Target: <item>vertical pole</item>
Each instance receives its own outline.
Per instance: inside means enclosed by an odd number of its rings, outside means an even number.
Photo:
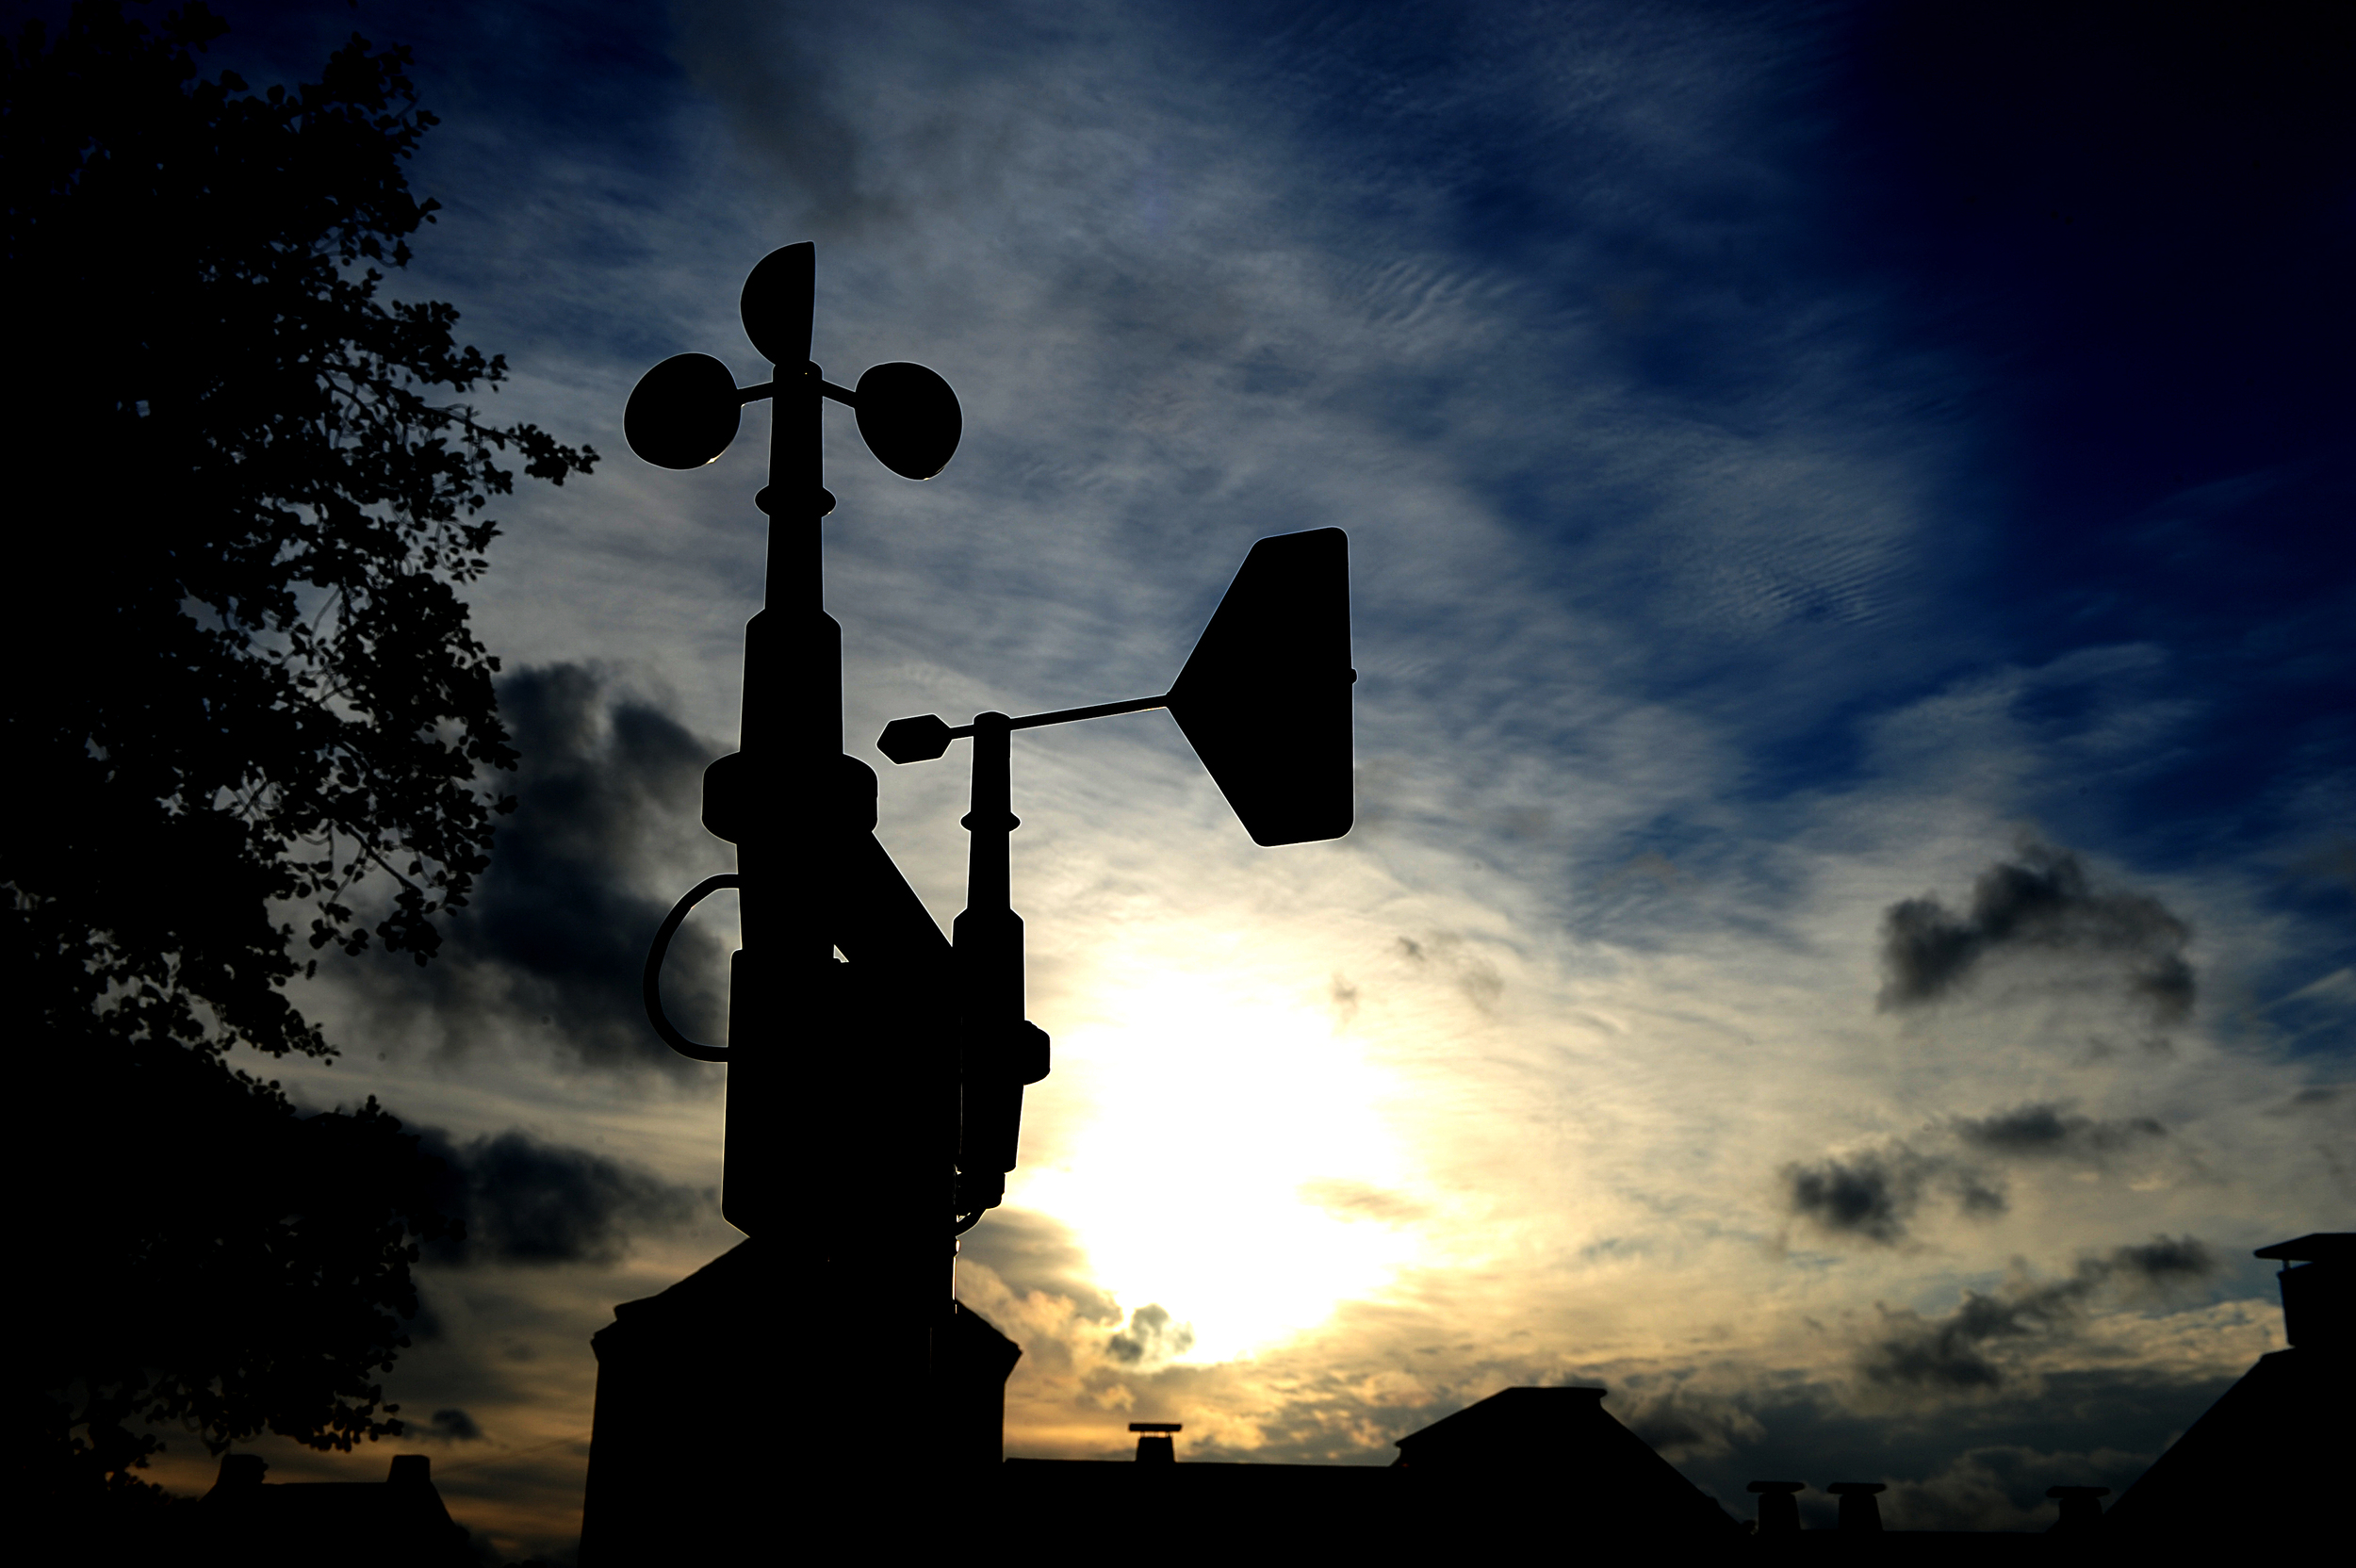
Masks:
[[[800,1493],[793,1510],[862,1535],[884,1553],[915,1521],[884,1506],[897,1448],[924,1438],[908,1428],[925,1396],[930,1329],[941,1310],[937,1249],[946,1223],[937,1146],[926,1149],[922,1053],[909,1048],[942,1021],[892,1016],[909,998],[892,992],[895,956],[875,953],[855,967],[834,957],[847,906],[860,896],[875,820],[874,772],[843,752],[842,629],[824,605],[822,521],[834,505],[823,483],[823,379],[809,356],[815,252],[796,245],[765,259],[747,286],[746,330],[775,362],[769,482],[758,500],[771,521],[763,607],[747,627],[742,750],[746,799],[738,841],[744,944],[732,977],[723,1215],[768,1247],[767,1282],[780,1347],[819,1418],[789,1446]]]
[[[954,930],[963,1012],[961,1080],[963,1102],[957,1207],[967,1214],[995,1205],[1003,1197],[1005,1174],[1016,1165],[1023,1084],[1030,1079],[1014,1059],[1027,1032],[1024,1025],[1023,922],[1010,907],[1010,833],[1020,825],[1010,808],[1010,717],[993,710],[973,720],[971,810],[961,821],[969,835],[968,907],[956,918]]]
[[[764,295],[763,337],[768,351],[800,355],[774,365],[769,482],[756,499],[769,518],[764,605],[746,626],[741,741],[747,789],[738,846],[744,949],[732,963],[723,1217],[750,1235],[777,1225],[796,1152],[787,1143],[781,1102],[788,1091],[785,1029],[801,1023],[831,1035],[836,976],[818,889],[839,828],[832,791],[842,743],[841,629],[823,608],[823,524],[832,500],[823,488],[820,372],[808,359],[814,285],[814,250],[796,245],[794,260]]]

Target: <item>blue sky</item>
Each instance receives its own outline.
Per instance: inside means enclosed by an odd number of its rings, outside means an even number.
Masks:
[[[1895,1521],[2025,1526],[2054,1480],[2124,1482],[2281,1330],[2253,1246],[2345,1222],[2356,1188],[2349,498],[2347,287],[2356,220],[2345,26],[2296,8],[1975,6],[361,6],[237,7],[215,60],[259,81],[301,78],[349,28],[413,44],[432,132],[412,182],[445,206],[395,292],[455,302],[466,335],[515,368],[499,406],[606,454],[592,480],[515,498],[476,624],[508,666],[524,805],[447,964],[329,974],[311,1000],[348,1052],[302,1086],[321,1103],[370,1092],[460,1146],[514,1133],[597,1191],[580,1245],[449,1266],[427,1285],[439,1331],[393,1376],[483,1431],[435,1447],[459,1515],[519,1545],[563,1536],[603,1315],[721,1251],[714,1075],[664,1057],[631,1013],[635,953],[671,895],[730,860],[694,823],[695,772],[733,743],[738,636],[759,591],[760,424],[711,469],[676,476],[627,455],[620,406],[643,368],[692,349],[763,379],[733,315],[743,273],[776,244],[819,245],[818,358],[835,381],[903,357],[940,368],[964,401],[966,445],[940,480],[908,485],[830,427],[829,608],[845,626],[849,735],[884,775],[883,836],[943,923],[962,903],[961,771],[883,763],[866,739],[902,713],[1039,710],[1162,690],[1253,538],[1333,525],[1352,534],[1361,825],[1338,844],[1255,850],[1158,714],[1018,741],[1016,901],[1031,924],[1033,1013],[1058,1039],[1007,1207],[971,1238],[959,1290],[1026,1346],[1009,1394],[1012,1453],[1110,1453],[1132,1417],[1184,1420],[1195,1454],[1385,1462],[1391,1439],[1510,1382],[1581,1380],[1736,1509],[1753,1475],[1883,1475]],[[1950,957],[1926,969],[1891,913],[1909,900]],[[688,988],[712,992],[724,930],[690,951]],[[1957,1337],[1968,1291],[2010,1327]]]

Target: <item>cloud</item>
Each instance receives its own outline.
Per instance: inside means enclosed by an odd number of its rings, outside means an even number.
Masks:
[[[1764,1436],[1763,1426],[1741,1397],[1676,1385],[1657,1392],[1631,1385],[1615,1414],[1628,1428],[1674,1464],[1703,1457],[1726,1457],[1744,1444],[1755,1443]]]
[[[1429,967],[1447,973],[1465,998],[1483,1013],[1493,1012],[1503,994],[1506,983],[1496,962],[1470,948],[1464,938],[1450,932],[1435,932],[1421,939],[1402,935],[1396,939],[1398,952],[1416,967]]]
[[[483,1440],[484,1432],[466,1409],[451,1407],[434,1410],[428,1424],[409,1426],[406,1435],[413,1438],[444,1442],[470,1442]]]
[[[2126,1245],[2115,1250],[2106,1262],[2109,1272],[2153,1285],[2171,1285],[2204,1278],[2217,1271],[2218,1262],[2207,1245],[2191,1236],[2173,1238],[2162,1234],[2150,1243]]]
[[[1827,1234],[1894,1246],[1906,1235],[1908,1222],[1929,1192],[1942,1188],[1953,1195],[1961,1213],[1979,1217],[2004,1213],[2007,1205],[2004,1193],[1970,1168],[1941,1154],[1922,1152],[1901,1140],[1884,1147],[1806,1165],[1794,1163],[1781,1172],[1788,1210]]]
[[[1118,1325],[1123,1317],[1120,1307],[1099,1287],[1088,1272],[1087,1253],[1068,1227],[1039,1212],[1009,1205],[991,1211],[984,1222],[957,1241],[960,1267],[971,1263],[989,1270],[1012,1297],[1038,1296],[1067,1301],[1074,1317],[1085,1322]]]
[[[1127,1329],[1109,1337],[1105,1349],[1112,1361],[1134,1367],[1173,1360],[1191,1348],[1195,1339],[1191,1326],[1174,1323],[1171,1315],[1159,1304],[1148,1304],[1131,1314]]]
[[[1331,979],[1329,989],[1331,1004],[1337,1027],[1346,1028],[1357,1016],[1361,996],[1361,988],[1337,971]]]
[[[493,1262],[542,1265],[612,1261],[623,1254],[633,1233],[679,1228],[713,1202],[713,1196],[663,1181],[648,1172],[588,1151],[540,1142],[517,1129],[457,1145],[437,1129],[420,1131],[420,1149],[442,1159],[450,1172],[444,1203],[458,1214],[466,1227],[463,1239],[437,1244],[430,1252],[434,1261],[455,1265]]]
[[[2191,937],[2190,927],[2151,894],[2096,890],[2074,853],[2032,840],[2023,842],[2013,860],[1995,863],[1975,881],[1969,912],[1958,917],[1934,896],[1900,901],[1886,911],[1882,957],[1887,979],[1878,1002],[1883,1010],[1903,1010],[1937,1002],[1966,984],[1990,956],[2035,950],[2124,958],[2129,969],[2129,988],[2159,1022],[2178,1022],[2189,1015],[2196,994],[2195,973],[2183,953]]]
[[[1808,1167],[1794,1165],[1785,1169],[1791,1211],[1811,1220],[1824,1231],[1857,1235],[1884,1243],[1895,1241],[1904,1232],[1905,1221],[1918,1200],[1920,1177],[1914,1162],[1872,1153],[1851,1161],[1828,1160]]]
[[[1858,1368],[1866,1381],[1884,1390],[1936,1396],[1996,1390],[2014,1375],[2004,1364],[2001,1348],[2017,1341],[2056,1342],[2070,1337],[2100,1294],[2136,1296],[2188,1283],[2217,1272],[2217,1263],[2210,1250],[2197,1238],[2162,1235],[2148,1243],[2117,1247],[2105,1255],[2082,1257],[2070,1276],[2047,1282],[2018,1276],[1989,1295],[1966,1289],[1960,1306],[1944,1317],[1930,1320],[1910,1310],[1880,1307],[1882,1334],[1859,1354]]]
[[[664,895],[731,861],[731,851],[699,826],[701,770],[727,747],[695,735],[651,702],[620,689],[606,672],[574,662],[520,669],[499,682],[499,708],[520,755],[514,813],[500,822],[490,858],[470,905],[450,921],[443,955],[422,972],[383,963],[363,972],[374,981],[373,1026],[424,1010],[447,1046],[463,1049],[524,1039],[544,1039],[576,1061],[602,1066],[691,1070],[654,1037],[645,1019],[639,983],[647,946],[668,906]],[[665,967],[665,1009],[691,1036],[725,1040],[727,954],[715,922],[700,916],[680,928]]]
[[[1785,1475],[1812,1478],[1816,1486],[1846,1475],[1888,1481],[1891,1490],[1881,1498],[1886,1524],[1892,1529],[2042,1530],[2054,1521],[2054,1504],[2043,1494],[2051,1484],[2104,1484],[2120,1491],[2226,1390],[2262,1346],[2244,1343],[2227,1354],[2233,1366],[2052,1368],[2037,1379],[2009,1378],[2004,1387],[1940,1401],[1934,1415],[1919,1403],[1864,1413],[1837,1388],[1809,1381],[1785,1390],[1759,1380],[1755,1368],[1727,1368],[1743,1394],[1739,1404],[1759,1429],[1736,1436],[1731,1453],[1697,1453],[1677,1462],[1688,1477],[1718,1496],[1740,1518],[1756,1512],[1742,1487],[1753,1477]],[[1832,1528],[1835,1500],[1813,1489],[1800,1498],[1806,1527]]]
[[[2156,1146],[2168,1135],[2166,1126],[2149,1117],[2100,1119],[2071,1112],[2063,1103],[2034,1102],[1981,1117],[1958,1117],[1915,1135],[1809,1163],[1790,1163],[1779,1171],[1784,1208],[1824,1234],[1893,1247],[1907,1238],[1911,1222],[1929,1199],[1942,1195],[1966,1217],[1989,1218],[2008,1212],[2007,1178],[1974,1162],[1993,1159],[2021,1166],[2070,1165],[2103,1169],[2119,1157]]]
[[[2147,1465],[2151,1456],[2103,1448],[2088,1453],[2052,1452],[2023,1446],[2004,1445],[1970,1448],[1931,1475],[1897,1485],[1884,1502],[1889,1525],[1912,1530],[2035,1531],[2051,1527],[2057,1516],[2056,1504],[2044,1494],[2053,1484],[2107,1484],[2119,1491]]]
[[[2035,1159],[2071,1159],[2098,1163],[2114,1152],[2168,1135],[2167,1128],[2153,1119],[2142,1117],[2105,1120],[2065,1112],[2054,1104],[2034,1103],[1979,1119],[1959,1119],[1953,1123],[1955,1134],[1966,1145],[1997,1156]]]

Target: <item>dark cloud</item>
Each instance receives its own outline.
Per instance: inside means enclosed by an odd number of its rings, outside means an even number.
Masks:
[[[2114,1158],[2158,1146],[2168,1135],[2165,1125],[2150,1118],[2099,1119],[2076,1113],[2062,1104],[2034,1102],[1987,1116],[1956,1119],[1864,1151],[1784,1166],[1780,1173],[1784,1207],[1824,1234],[1890,1246],[1905,1240],[1912,1218],[1934,1198],[1950,1203],[1965,1217],[1990,1217],[2008,1211],[2004,1178],[1982,1168],[1977,1160],[2107,1168]]]
[[[2125,1246],[2114,1250],[2107,1262],[2111,1271],[2155,1284],[2172,1284],[2204,1278],[2216,1272],[2219,1264],[2208,1246],[2193,1237],[2171,1238],[2162,1234],[2150,1243]]]
[[[469,1442],[482,1440],[484,1434],[477,1422],[465,1409],[452,1407],[434,1411],[430,1424],[410,1427],[406,1435],[434,1441],[455,1442]]]
[[[1908,1221],[1928,1196],[1940,1192],[1951,1198],[1962,1214],[1982,1217],[2001,1214],[2007,1206],[2004,1191],[1968,1165],[1895,1141],[1881,1149],[1784,1168],[1782,1174],[1788,1210],[1827,1234],[1894,1246],[1906,1236]]]
[[[2104,1120],[2066,1112],[2057,1105],[2034,1103],[1981,1119],[1960,1119],[1952,1124],[1958,1138],[1968,1146],[1993,1154],[2008,1157],[2074,1159],[2096,1162],[2114,1152],[2167,1136],[2167,1128],[2150,1117]]]
[[[456,1146],[445,1135],[429,1128],[420,1134],[421,1149],[443,1159],[450,1171],[445,1202],[465,1220],[465,1238],[436,1245],[429,1254],[437,1262],[457,1265],[488,1261],[532,1264],[609,1262],[621,1255],[633,1231],[682,1227],[713,1203],[713,1196],[665,1182],[652,1174],[588,1151],[539,1142],[517,1129]]]
[[[1984,1352],[1989,1342],[2052,1331],[2067,1317],[2074,1317],[2089,1286],[2086,1281],[2073,1278],[2007,1296],[1985,1296],[1967,1290],[1963,1303],[1948,1317],[1931,1322],[1911,1312],[1884,1312],[1885,1337],[1873,1346],[1862,1364],[1866,1376],[1874,1382],[1949,1391],[1994,1388],[2004,1382],[2004,1371]]]
[[[1806,1381],[1789,1389],[1759,1385],[1750,1367],[1728,1368],[1731,1378],[1751,1384],[1739,1400],[1749,1420],[1733,1435],[1730,1452],[1699,1452],[1678,1460],[1680,1469],[1743,1519],[1757,1511],[1743,1486],[1752,1478],[1784,1475],[1809,1478],[1818,1486],[1843,1476],[1886,1480],[1883,1515],[1892,1529],[2042,1530],[2055,1520],[2055,1506],[2043,1494],[2053,1484],[2102,1484],[2121,1491],[2225,1390],[2232,1377],[2184,1378],[2167,1369],[2103,1367],[2050,1370],[2037,1379],[2007,1378],[2002,1386],[1932,1403],[1918,1391],[1904,1391],[1914,1411],[1892,1411],[1893,1392],[1876,1388],[1871,1410],[1860,1410],[1854,1391]],[[1805,1525],[1813,1529],[1833,1527],[1835,1500],[1813,1489],[1800,1496]]]
[[[601,673],[574,663],[523,669],[499,683],[500,708],[522,760],[512,784],[516,808],[499,825],[489,862],[469,906],[450,922],[444,954],[429,967],[378,966],[376,1006],[387,1019],[423,1005],[453,1047],[514,1038],[541,1038],[587,1063],[696,1070],[659,1043],[646,1021],[640,993],[642,962],[672,893],[731,863],[732,851],[699,826],[702,769],[727,747],[694,735],[653,705],[616,691]],[[698,916],[678,933],[665,971],[665,1008],[692,1036],[725,1040],[727,956],[716,921]]]
[[[1893,1242],[1904,1233],[1906,1219],[1918,1202],[1919,1182],[1910,1165],[1870,1153],[1853,1161],[1827,1160],[1812,1167],[1792,1166],[1785,1170],[1791,1210],[1828,1232],[1855,1234],[1875,1241]]]
[[[1665,1459],[1680,1464],[1704,1456],[1720,1457],[1731,1453],[1739,1444],[1761,1437],[1761,1427],[1742,1397],[1676,1386],[1657,1391],[1629,1379],[1624,1394],[1615,1393],[1616,1417]]]
[[[1890,1527],[1915,1530],[2034,1531],[2050,1527],[2058,1517],[2057,1505],[2044,1494],[2053,1484],[2107,1484],[2119,1491],[2137,1475],[2150,1456],[2103,1449],[2091,1453],[2057,1453],[2025,1446],[1998,1446],[1969,1449],[1929,1476],[1898,1484],[1882,1502]]]
[[[1127,1329],[1110,1335],[1106,1348],[1110,1359],[1127,1365],[1165,1362],[1183,1354],[1195,1343],[1191,1326],[1175,1323],[1167,1309],[1155,1303],[1138,1308],[1131,1315]]]
[[[2015,859],[1995,864],[1976,880],[1969,911],[1958,917],[1933,896],[1902,901],[1886,911],[1882,956],[1887,979],[1878,1000],[1885,1010],[1901,1010],[1935,1002],[1964,984],[1990,955],[2010,951],[2041,950],[2120,958],[2128,965],[2130,989],[2162,1023],[2187,1017],[2195,998],[2195,978],[2184,954],[2191,929],[2154,897],[2142,893],[2095,890],[2075,854],[2032,841],[2021,845]]]
[[[1088,1270],[1087,1254],[1072,1232],[1059,1222],[1033,1211],[1009,1206],[992,1210],[979,1226],[958,1240],[958,1257],[989,1267],[1016,1297],[1035,1293],[1070,1299],[1078,1317],[1092,1323],[1119,1325],[1123,1317],[1116,1301],[1097,1285]]]
[[[2068,1337],[2097,1298],[2105,1293],[2133,1295],[2203,1279],[2217,1270],[2216,1258],[2198,1238],[2160,1236],[2149,1243],[2118,1247],[2106,1255],[2082,1257],[2070,1276],[2052,1281],[2016,1280],[1989,1295],[1966,1290],[1961,1305],[1945,1317],[1930,1320],[1910,1310],[1881,1309],[1881,1334],[1859,1356],[1859,1370],[1867,1381],[1885,1390],[1932,1396],[1993,1390],[2004,1386],[2012,1375],[2002,1363],[2000,1348],[2012,1341],[2055,1341]]]

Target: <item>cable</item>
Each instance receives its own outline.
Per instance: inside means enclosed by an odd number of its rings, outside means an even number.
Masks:
[[[642,992],[648,1018],[658,1037],[674,1051],[692,1059],[711,1063],[726,1063],[728,1058],[728,1048],[706,1045],[691,1040],[670,1023],[663,1010],[660,990],[661,971],[669,944],[682,922],[696,904],[712,892],[743,886],[739,874],[721,874],[696,884],[671,910],[656,932],[644,970]]]

